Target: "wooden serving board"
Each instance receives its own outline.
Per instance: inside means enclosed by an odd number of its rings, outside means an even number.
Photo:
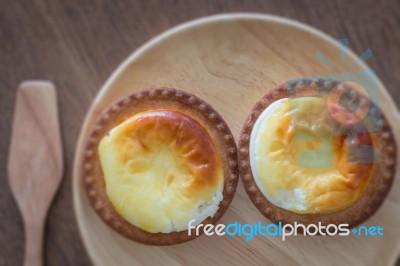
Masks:
[[[364,237],[351,235],[346,237],[290,237],[284,242],[278,237],[257,237],[247,242],[244,237],[211,237],[203,236],[190,242],[176,246],[160,247],[148,246],[129,241],[113,231],[98,217],[89,204],[80,179],[79,168],[85,142],[90,128],[102,110],[117,98],[145,88],[168,86],[188,91],[207,101],[225,118],[237,141],[244,120],[253,105],[265,92],[290,79],[309,76],[331,75],[337,73],[349,73],[355,70],[364,70],[368,67],[363,63],[357,66],[353,65],[358,59],[349,49],[345,53],[346,57],[342,64],[339,44],[325,34],[303,24],[273,16],[250,14],[230,14],[213,16],[187,23],[172,29],[150,41],[131,55],[117,69],[106,82],[95,99],[83,125],[76,151],[73,188],[75,209],[80,231],[89,254],[95,265],[222,265],[263,264],[290,265],[305,264],[309,265],[336,264],[384,265],[393,264],[400,250],[400,160],[398,155],[397,166],[397,176],[391,191],[383,206],[365,225],[381,225],[384,229],[384,237]],[[229,223],[236,221],[246,223],[269,222],[254,208],[240,182],[233,203],[220,222]],[[391,122],[394,132],[400,132],[400,117],[394,103],[378,79],[379,104]],[[329,64],[317,59],[315,54],[319,51],[331,60]]]

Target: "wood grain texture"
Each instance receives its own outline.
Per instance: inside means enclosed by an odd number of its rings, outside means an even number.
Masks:
[[[18,89],[13,125],[8,164],[8,175],[10,187],[24,221],[24,231],[26,236],[24,266],[41,266],[43,261],[43,231],[49,207],[60,184],[62,176],[63,159],[60,135],[56,91],[52,83],[41,81],[28,81],[21,84]]]
[[[21,265],[24,251],[24,238],[21,218],[6,181],[7,152],[11,133],[11,124],[17,85],[22,81],[28,79],[48,79],[54,81],[58,89],[61,126],[65,148],[65,174],[62,186],[50,211],[46,232],[45,258],[48,265],[91,265],[79,237],[72,208],[71,175],[73,154],[83,118],[92,100],[107,77],[120,62],[140,45],[152,37],[173,26],[191,19],[216,13],[240,11],[261,12],[284,16],[302,21],[326,32],[336,38],[348,38],[352,49],[359,54],[369,47],[375,55],[366,62],[373,68],[386,86],[398,105],[400,105],[400,76],[396,72],[400,67],[400,3],[396,0],[381,1],[367,0],[349,1],[345,0],[323,1],[272,1],[226,1],[222,0],[194,1],[114,1],[102,0],[98,1],[24,0],[0,0],[0,75],[2,82],[0,93],[0,149],[0,197],[0,265]]]

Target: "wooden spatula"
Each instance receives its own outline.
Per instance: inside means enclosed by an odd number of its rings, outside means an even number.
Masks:
[[[10,186],[23,217],[26,240],[24,266],[38,266],[43,264],[42,246],[43,242],[43,231],[48,209],[55,193],[59,186],[62,176],[63,163],[55,88],[52,83],[43,81],[28,81],[21,84],[18,89],[14,118],[8,165],[8,174]]]

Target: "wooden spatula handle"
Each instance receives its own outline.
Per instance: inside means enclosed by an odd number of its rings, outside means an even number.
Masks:
[[[42,266],[44,261],[43,254],[43,236],[48,209],[61,181],[62,175],[62,149],[59,126],[56,92],[54,85],[50,82],[44,81],[26,81],[19,86],[17,94],[8,166],[8,171],[10,186],[24,220],[24,226],[26,238],[24,266]]]
[[[43,266],[43,232],[44,222],[36,224],[31,223],[29,224],[25,224],[25,238],[26,236],[25,245],[25,251],[24,266]]]

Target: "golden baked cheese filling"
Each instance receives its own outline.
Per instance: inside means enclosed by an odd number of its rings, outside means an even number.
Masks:
[[[167,233],[186,230],[190,220],[195,219],[197,224],[216,213],[223,198],[223,170],[220,157],[211,137],[205,128],[193,118],[178,112],[169,110],[151,110],[136,114],[115,127],[101,141],[99,145],[99,155],[106,186],[106,193],[117,212],[130,223],[146,231],[153,233]]]
[[[250,160],[252,172],[256,183],[266,198],[277,206],[297,213],[304,214],[312,213],[323,214],[335,212],[347,207],[360,197],[369,181],[373,164],[371,160],[373,154],[372,149],[360,149],[361,146],[372,146],[372,141],[368,132],[359,125],[355,126],[343,125],[334,120],[327,109],[327,102],[325,98],[309,96],[305,97],[280,99],[269,106],[261,113],[252,130],[250,141]]]

